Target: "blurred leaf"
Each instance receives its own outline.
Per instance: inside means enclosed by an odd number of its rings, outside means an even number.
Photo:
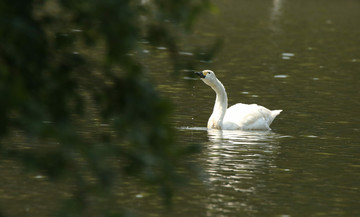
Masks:
[[[69,180],[74,186],[71,196],[65,203],[58,216],[80,216],[91,207],[89,198],[99,198],[111,207],[111,210],[102,212],[102,216],[116,216],[124,213],[113,200],[114,196],[111,190],[116,180],[129,176],[135,176],[147,184],[159,186],[159,190],[165,201],[171,201],[174,186],[186,178],[177,170],[190,171],[184,158],[200,150],[198,146],[182,147],[175,142],[174,131],[169,123],[169,118],[173,109],[171,103],[161,97],[147,77],[145,68],[136,51],[141,41],[147,41],[149,46],[164,46],[176,71],[185,68],[194,68],[199,60],[209,61],[222,43],[217,41],[211,48],[199,50],[199,55],[195,58],[185,58],[179,55],[180,48],[179,37],[190,30],[199,14],[212,7],[208,0],[192,1],[188,0],[172,1],[159,0],[151,1],[107,0],[102,1],[84,0],[73,1],[67,0],[26,0],[13,1],[5,0],[0,2],[0,100],[2,104],[0,108],[0,157],[9,157],[23,164],[25,168],[41,172],[46,175],[53,181]]]

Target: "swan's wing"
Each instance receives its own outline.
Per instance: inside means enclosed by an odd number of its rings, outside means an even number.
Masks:
[[[228,108],[225,114],[223,122],[223,129],[270,129],[269,126],[274,118],[271,111],[265,107],[254,104],[244,104],[240,103],[232,106]]]

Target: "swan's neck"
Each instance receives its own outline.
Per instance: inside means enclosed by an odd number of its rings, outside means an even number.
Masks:
[[[218,80],[216,80],[216,82],[210,85],[212,89],[216,92],[216,98],[215,103],[212,114],[209,119],[208,122],[208,128],[210,128],[221,129],[222,127],[223,118],[224,118],[228,105],[228,101],[226,92],[224,87],[222,83]]]

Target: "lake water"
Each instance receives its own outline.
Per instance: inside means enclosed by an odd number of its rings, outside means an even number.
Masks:
[[[206,130],[207,120],[211,113],[215,97],[214,92],[200,80],[188,82],[188,78],[175,80],[153,73],[159,84],[159,89],[175,102],[176,108],[174,123],[179,129],[179,141],[188,144],[197,143],[202,145],[203,151],[193,160],[203,166],[205,181],[201,185],[195,184],[177,195],[174,207],[177,216],[360,216],[360,36],[360,2],[355,0],[337,1],[318,0],[314,1],[286,0],[265,1],[261,0],[247,1],[232,0],[215,2],[220,10],[219,14],[206,16],[197,26],[193,41],[203,44],[221,36],[224,42],[223,47],[212,63],[203,63],[199,69],[210,69],[215,71],[227,90],[230,105],[240,102],[245,103],[256,103],[271,109],[281,109],[285,110],[273,121],[271,132],[253,132]],[[160,70],[155,67],[152,71]]]
[[[360,22],[360,1],[356,0],[222,0],[216,0],[219,13],[205,15],[194,28],[195,34],[184,42],[205,46],[218,38],[223,39],[223,46],[212,62],[199,63],[199,70],[208,69],[215,71],[227,90],[230,105],[240,102],[260,104],[270,109],[284,109],[271,125],[272,131],[222,131],[206,129],[207,120],[212,111],[215,95],[213,91],[201,81],[182,75],[175,78],[165,72],[171,70],[164,51],[160,48],[157,52],[146,51],[149,71],[159,90],[175,103],[175,111],[172,121],[177,130],[178,141],[181,145],[200,144],[203,150],[190,160],[198,165],[202,176],[175,192],[172,208],[163,208],[161,199],[130,182],[123,182],[119,188],[119,206],[123,206],[134,212],[136,216],[262,216],[286,217],[321,216],[360,216]],[[65,185],[48,182],[41,176],[29,174],[23,176],[20,166],[11,162],[1,161],[0,168],[5,175],[0,180],[2,187],[0,199],[8,203],[0,208],[12,216],[47,216],[58,208],[58,204],[70,189]],[[190,51],[184,50],[182,54],[191,56]]]

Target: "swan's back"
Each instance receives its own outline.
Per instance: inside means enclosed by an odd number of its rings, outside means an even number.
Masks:
[[[239,103],[232,106],[227,109],[223,120],[222,127],[223,130],[237,130],[235,129],[244,130],[270,130],[270,125],[277,115],[279,115],[282,110],[270,110],[262,106],[255,104],[245,104]]]

